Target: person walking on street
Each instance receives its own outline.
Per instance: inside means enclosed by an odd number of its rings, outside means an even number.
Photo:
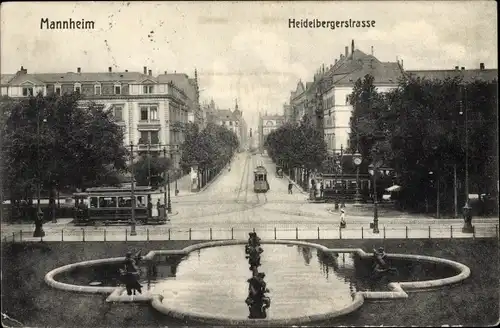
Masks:
[[[288,188],[288,194],[293,194],[293,185],[291,181],[289,181]]]
[[[345,210],[343,209],[341,209],[340,224],[340,228],[344,228],[346,227],[345,214]]]

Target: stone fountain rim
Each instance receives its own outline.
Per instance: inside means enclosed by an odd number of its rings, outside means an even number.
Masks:
[[[407,292],[424,291],[461,282],[470,276],[470,269],[462,263],[432,256],[388,253],[387,255],[392,258],[417,260],[437,263],[450,266],[459,272],[456,276],[432,280],[408,282],[393,282],[388,284],[390,291],[381,292],[367,291],[354,293],[353,303],[342,309],[322,314],[283,319],[245,319],[217,316],[201,315],[188,310],[182,311],[169,308],[162,303],[162,296],[157,294],[148,295],[122,296],[125,287],[106,287],[73,285],[55,281],[54,276],[72,270],[78,267],[88,267],[103,263],[113,263],[123,261],[123,257],[108,258],[78,262],[56,268],[47,273],[44,280],[51,287],[67,291],[96,294],[110,294],[105,301],[110,302],[150,302],[153,307],[160,312],[179,319],[187,319],[200,322],[223,325],[245,325],[258,326],[281,325],[291,325],[308,323],[326,320],[353,312],[363,305],[365,300],[386,299],[403,299],[408,298]],[[221,241],[213,241],[200,243],[188,246],[180,250],[153,250],[143,257],[144,260],[150,260],[159,255],[168,255],[185,256],[194,251],[205,248],[246,244],[248,240],[225,240]],[[373,256],[359,248],[328,248],[322,245],[303,241],[285,240],[262,240],[260,244],[272,244],[305,246],[315,248],[325,253],[354,253],[364,259]]]

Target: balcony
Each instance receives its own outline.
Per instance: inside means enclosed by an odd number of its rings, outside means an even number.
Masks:
[[[149,148],[150,153],[151,152],[157,152],[162,150],[159,141],[157,142],[159,143],[151,143],[149,144],[145,143],[141,143],[141,141],[139,141],[138,147],[138,151],[142,152],[145,151],[147,152]]]
[[[176,121],[170,124],[171,131],[184,131],[185,127],[185,123],[177,121]]]
[[[161,125],[160,120],[153,120],[145,121],[147,120],[142,120],[138,122],[138,127],[137,125],[138,130],[159,130],[161,129]]]

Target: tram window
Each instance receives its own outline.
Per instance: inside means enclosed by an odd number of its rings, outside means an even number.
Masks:
[[[132,207],[132,198],[130,197],[118,197],[118,207]]]
[[[98,206],[98,197],[91,197],[90,200],[90,207],[93,208],[97,208]]]
[[[144,198],[146,197],[142,196],[137,196],[137,203],[139,207],[145,207],[145,200]]]
[[[100,197],[99,200],[99,207],[102,208],[112,208],[117,206],[116,201],[116,197]]]

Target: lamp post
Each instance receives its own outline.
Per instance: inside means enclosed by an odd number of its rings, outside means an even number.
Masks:
[[[180,169],[176,169],[175,172],[176,172],[175,187],[175,195],[176,197],[179,193],[178,186],[178,180],[180,176]]]
[[[357,149],[355,154],[353,154],[353,163],[356,167],[356,190],[355,199],[354,197],[355,204],[360,204],[361,200],[360,190],[359,185],[359,175],[360,165],[362,162],[362,155],[360,154],[358,149]]]
[[[148,186],[151,186],[151,165],[150,148],[150,143],[148,139],[147,151],[148,163],[147,161],[148,167]]]
[[[343,175],[343,145],[341,145],[340,160],[340,165],[341,179],[342,187],[341,202],[340,206],[341,208],[345,208],[345,183]]]
[[[167,193],[167,210],[170,215],[172,212],[171,204],[170,191],[170,174],[171,173],[167,172],[167,186],[168,184]]]
[[[130,235],[133,236],[137,235],[136,229],[135,214],[136,205],[135,188],[135,174],[133,158],[134,158],[133,149],[134,147],[132,143],[130,145],[130,151],[131,173],[131,201],[132,205],[131,218],[131,228]]]
[[[167,186],[165,183],[164,188],[164,210],[166,214],[167,212]],[[167,154],[166,147],[163,147],[163,150],[164,158],[167,159]],[[166,167],[165,170],[164,175],[165,179],[167,179],[168,173],[168,167]],[[168,220],[168,215],[166,215],[166,216]]]
[[[369,169],[369,173],[373,176],[373,180],[374,208],[374,216],[373,223],[370,225],[373,229],[373,233],[379,233],[378,222],[378,206],[377,191],[376,187],[378,171],[381,164],[380,162],[375,162],[375,164],[370,164]]]
[[[469,196],[469,186],[468,163],[468,119],[467,96],[467,89],[464,85],[463,89],[464,93],[463,94],[464,101],[463,102],[463,109],[464,110],[460,109],[460,115],[464,115],[465,120],[464,124],[465,132],[465,204],[463,208],[464,225],[462,231],[465,233],[474,233],[474,228],[472,225],[472,216],[470,203]]]
[[[40,206],[41,190],[41,181],[40,158],[40,110],[41,109],[37,108],[37,127],[36,131],[37,141],[37,160],[36,171],[37,179],[36,186],[37,202],[35,220],[35,230],[32,237],[42,237],[46,235],[43,229],[43,213]],[[46,119],[43,119],[43,122],[46,122]]]

